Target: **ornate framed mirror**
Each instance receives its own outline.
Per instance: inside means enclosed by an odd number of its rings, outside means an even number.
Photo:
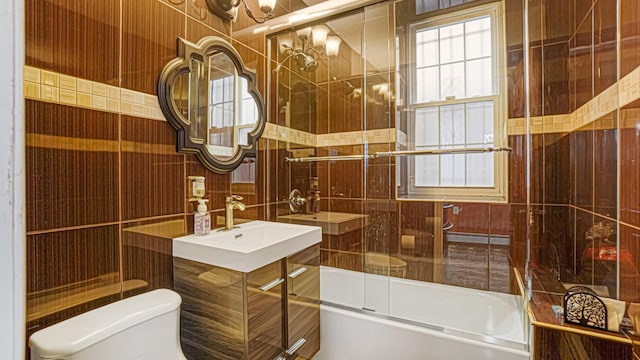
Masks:
[[[246,68],[240,56],[230,43],[219,37],[212,36],[203,38],[196,45],[179,37],[178,42],[177,57],[165,66],[160,76],[157,88],[160,107],[167,120],[176,131],[177,139],[177,152],[194,153],[208,169],[218,173],[226,173],[236,169],[246,157],[255,157],[258,140],[264,130],[266,120],[263,100],[256,88],[255,72]]]

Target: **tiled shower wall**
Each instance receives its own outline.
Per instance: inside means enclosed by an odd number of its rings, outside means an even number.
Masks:
[[[600,0],[545,1],[529,1],[529,29],[530,113],[532,117],[532,155],[530,199],[533,211],[532,244],[532,268],[559,273],[564,282],[579,281],[601,283],[605,279],[614,291],[618,286],[614,275],[598,273],[601,269],[582,271],[580,258],[586,243],[584,233],[595,223],[602,221],[617,222],[617,146],[621,147],[620,218],[622,249],[629,249],[637,259],[637,246],[631,239],[638,236],[634,222],[638,198],[635,182],[636,135],[638,118],[637,101],[625,104],[617,116],[618,86],[622,87],[620,98],[627,97],[638,83],[633,72],[638,66],[638,5],[628,0],[621,0],[620,56],[616,36],[616,2]],[[363,271],[366,253],[381,252],[408,262],[407,277],[430,281],[435,280],[427,265],[433,262],[436,209],[433,203],[394,200],[395,163],[384,163],[379,159],[366,165],[357,161],[282,165],[279,172],[291,174],[290,182],[278,185],[279,196],[283,199],[292,187],[307,188],[310,176],[319,176],[322,210],[370,214],[370,209],[382,210],[389,225],[379,238],[363,231],[340,238],[325,236],[323,255],[327,264]],[[382,121],[370,121],[369,114],[383,114],[386,120],[393,104],[384,104],[373,91],[366,93],[368,100],[344,95],[352,87],[370,86],[394,78],[389,74],[366,71],[366,82],[359,65],[363,59],[342,44],[340,59],[310,75],[292,72],[276,85],[284,98],[299,99],[301,95],[306,102],[298,103],[290,124],[285,124],[284,111],[280,112],[281,125],[288,125],[302,131],[339,137],[347,131],[363,131],[388,126]],[[526,249],[527,189],[525,184],[526,158],[526,140],[523,127],[519,131],[509,125],[509,144],[514,150],[509,156],[509,204],[453,204],[463,210],[456,216],[448,209],[444,215],[455,224],[453,231],[491,237],[505,235],[510,237],[509,263],[524,270]],[[525,113],[523,26],[523,2],[506,1],[508,107],[509,124],[521,123]],[[365,151],[362,143],[349,146],[312,148],[310,153],[318,156],[360,154]],[[402,24],[416,17],[416,2],[409,1],[396,3],[396,25],[402,40]],[[370,142],[368,152],[389,148],[395,144]],[[487,282],[462,284],[489,289],[491,273],[487,273]],[[404,248],[401,239],[407,235],[415,238],[412,248]],[[439,6],[431,8],[428,1],[419,6],[425,17]],[[624,276],[625,270],[635,274],[635,263],[623,271],[622,283],[636,278]],[[623,286],[622,297],[629,298],[625,291],[637,289],[635,285]],[[299,90],[287,82],[297,77],[299,85]],[[352,24],[361,24],[363,19],[355,19]],[[395,127],[393,121],[387,120],[389,128]],[[620,60],[620,74],[616,71]]]
[[[632,254],[635,261],[636,270],[629,268],[628,264],[621,264],[620,294],[623,299],[629,301],[640,301],[640,283],[635,275],[637,271],[637,262],[640,257],[640,199],[640,165],[640,131],[640,101],[636,100],[621,107],[620,111],[619,128],[620,157],[618,160],[620,169],[619,182],[620,186],[618,204],[620,211],[620,232],[619,236],[621,249],[626,249]],[[640,3],[630,0],[621,0],[620,19],[620,76],[626,76],[640,67]]]
[[[549,272],[557,273],[562,282],[581,282],[608,286],[614,297],[619,289],[621,300],[638,301],[637,264],[640,254],[637,243],[639,223],[633,219],[638,207],[637,185],[634,180],[637,176],[638,166],[635,160],[637,156],[638,94],[635,90],[638,86],[637,70],[640,63],[640,9],[634,0],[611,1],[599,0],[551,1],[537,0],[529,2],[530,60],[531,82],[530,100],[532,116],[544,117],[549,115],[568,114],[572,122],[572,132],[533,132],[532,181],[531,196],[535,217],[532,239],[532,264],[542,279]],[[615,261],[596,263],[594,267],[583,252],[590,244],[585,233],[598,222],[608,223],[614,228],[620,224],[620,231],[610,238],[612,246],[618,238],[622,261],[618,280]],[[573,118],[589,117],[591,121],[574,123]],[[548,291],[560,291],[550,284]],[[616,18],[619,5],[620,27]],[[619,45],[617,35],[618,29],[620,33]]]
[[[236,24],[225,23],[207,12],[203,0],[108,0],[92,1],[70,0],[55,1],[27,0],[25,4],[26,22],[26,61],[25,80],[27,147],[26,151],[27,205],[27,336],[43,327],[123,297],[155,288],[172,286],[171,238],[191,232],[193,207],[187,200],[187,175],[206,175],[207,195],[214,220],[223,213],[224,197],[232,193],[243,195],[248,208],[236,217],[264,219],[266,203],[266,140],[259,141],[260,152],[256,163],[243,165],[235,174],[218,175],[207,171],[194,156],[175,153],[175,134],[167,122],[158,118],[155,96],[157,79],[163,66],[175,56],[178,36],[194,42],[207,35],[221,36],[236,47],[247,66],[257,70],[258,90],[266,94],[266,61],[264,36],[244,37],[234,35],[237,30],[252,24],[242,11]],[[281,14],[304,6],[302,2],[279,1],[276,13]]]
[[[332,161],[312,163],[279,163],[278,173],[277,200],[286,199],[290,189],[297,188],[306,193],[311,177],[318,177],[321,200],[319,210],[368,215],[369,226],[340,235],[324,235],[321,250],[323,264],[358,271],[379,271],[370,255],[384,254],[381,265],[395,265],[406,262],[405,271],[390,274],[425,281],[436,281],[465,286],[502,291],[510,291],[510,263],[524,268],[526,224],[524,174],[524,136],[512,136],[509,143],[517,150],[510,163],[510,192],[511,203],[475,203],[453,204],[457,211],[437,209],[442,203],[396,200],[396,165],[394,159],[380,158],[367,161]],[[395,103],[374,90],[376,85],[389,83],[389,88],[395,89],[395,67],[380,67],[380,61],[369,60],[369,56],[378,57],[394,47],[393,43],[372,34],[372,27],[380,29],[390,25],[389,34],[398,36],[404,42],[404,26],[409,22],[458,5],[469,6],[474,2],[404,1],[395,4],[395,9],[387,11],[396,17],[382,21],[366,10],[339,20],[350,23],[350,42],[342,43],[338,57],[323,59],[315,72],[306,73],[287,62],[278,74],[278,81],[271,84],[273,93],[278,94],[276,106],[272,107],[272,118],[279,124],[341,143],[331,146],[292,144],[282,151],[292,156],[350,155],[395,150],[396,140],[381,141],[368,137],[362,142],[338,142],[355,132],[362,134],[380,129],[396,129]],[[522,10],[517,1],[506,1],[508,33],[510,37],[509,102],[514,117],[522,117],[524,112],[522,24]],[[434,239],[445,218],[454,224],[453,232],[485,238],[486,244],[475,246],[448,241],[445,232],[444,259],[434,255]],[[272,54],[278,54],[278,41],[287,38],[295,41],[295,32],[279,34],[272,39]],[[491,240],[509,236],[512,245],[493,244]],[[440,276],[433,272],[443,260],[448,266]],[[400,77],[400,92],[404,91],[408,79]],[[290,174],[285,182],[279,174]],[[355,29],[360,29],[359,38],[355,39]],[[283,205],[278,212],[289,213]],[[365,44],[366,50],[361,50],[357,44]],[[396,97],[401,99],[407,96],[401,92]],[[332,29],[337,25],[326,22]],[[353,92],[354,88],[363,92]]]

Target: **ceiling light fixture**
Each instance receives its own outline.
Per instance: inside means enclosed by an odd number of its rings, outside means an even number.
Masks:
[[[242,4],[248,16],[257,23],[263,23],[267,20],[273,17],[272,13],[275,7],[276,0],[258,0],[258,4],[263,15],[262,17],[256,17],[247,4],[245,0],[206,0],[206,3],[209,10],[211,12],[224,20],[235,20],[237,16],[238,7]]]
[[[335,36],[328,36],[326,42],[326,54],[329,56],[337,56],[342,41],[339,37]]]
[[[277,72],[288,59],[292,58],[300,70],[307,72],[315,71],[318,67],[318,59],[324,56],[337,56],[339,52],[339,48],[342,40],[336,36],[328,36],[330,29],[324,25],[318,25],[311,27],[306,27],[295,31],[295,42],[289,35],[278,38],[279,51],[284,57],[276,68]]]
[[[312,39],[312,43],[314,47],[321,47],[325,46],[327,38],[329,32],[329,28],[324,25],[319,25],[311,28]]]

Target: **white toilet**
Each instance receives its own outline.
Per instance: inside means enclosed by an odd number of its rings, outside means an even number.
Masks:
[[[57,359],[91,360],[186,360],[180,345],[179,329],[181,297],[173,291],[165,289],[159,289],[119,301],[88,312],[38,331],[30,337],[31,360]]]

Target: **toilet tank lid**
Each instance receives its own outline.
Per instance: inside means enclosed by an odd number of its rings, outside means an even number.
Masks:
[[[166,289],[159,289],[112,303],[74,317],[38,331],[29,338],[29,346],[41,356],[61,357],[76,353],[92,345],[124,330],[151,319],[176,310],[181,305],[181,298],[176,292]]]

